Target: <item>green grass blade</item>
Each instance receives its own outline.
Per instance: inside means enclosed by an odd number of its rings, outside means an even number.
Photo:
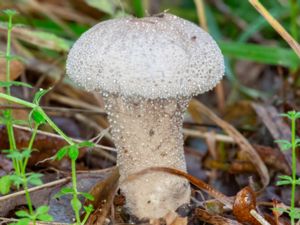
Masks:
[[[219,42],[223,54],[229,57],[237,59],[242,59],[261,63],[273,65],[279,65],[287,67],[293,69],[293,70],[298,68],[300,64],[300,60],[297,56],[292,50],[279,47],[273,47],[265,46],[254,44],[249,44],[233,42]]]

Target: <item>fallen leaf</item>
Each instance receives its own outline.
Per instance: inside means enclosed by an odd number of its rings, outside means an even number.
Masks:
[[[271,106],[267,106],[260,104],[256,103],[252,103],[252,106],[263,123],[271,134],[274,139],[274,141],[276,140],[283,139],[290,140],[291,136],[291,132],[289,127],[284,121],[280,114],[275,107]],[[281,151],[284,156],[290,171],[289,174],[291,171],[292,159],[291,151]],[[297,169],[300,173],[300,168],[298,164]],[[281,148],[280,144],[278,147]]]
[[[14,81],[15,80],[24,72],[25,68],[24,64],[17,60],[12,60],[10,63],[10,80]],[[4,58],[0,58],[0,82],[6,81],[6,60]]]
[[[112,205],[115,194],[118,188],[119,172],[118,168],[114,167],[111,172],[110,176],[93,186],[89,193],[94,196],[94,200],[93,201],[87,200],[85,203],[86,207],[90,204],[92,204],[95,210],[90,216],[86,224],[89,225],[100,225],[104,224],[105,220],[107,217]]]
[[[268,171],[266,166],[258,154],[252,146],[245,137],[236,130],[233,126],[229,124],[225,121],[220,118],[208,108],[201,103],[195,99],[191,99],[189,107],[189,110],[193,118],[197,121],[199,117],[199,114],[203,114],[213,121],[232,137],[243,151],[247,152],[249,158],[253,164],[257,169],[259,175],[260,175],[262,183],[264,189],[269,183],[270,179]]]
[[[126,178],[123,182],[129,182],[147,173],[152,172],[164,172],[186,178],[188,181],[194,185],[219,201],[225,205],[229,208],[232,208],[233,202],[233,200],[229,197],[218,191],[211,186],[200,179],[197,178],[182,171],[173,168],[165,167],[149,167],[131,175]]]

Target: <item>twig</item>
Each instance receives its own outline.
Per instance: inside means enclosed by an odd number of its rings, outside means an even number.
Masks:
[[[79,100],[64,96],[59,94],[54,93],[50,96],[50,99],[58,102],[64,104],[74,107],[83,108],[91,110],[97,111],[102,114],[105,114],[105,111],[99,107],[90,104]]]
[[[200,26],[205,30],[208,31],[207,21],[206,18],[204,5],[203,0],[194,0],[194,1],[196,5],[197,13]]]
[[[260,224],[265,225],[272,225],[262,217],[257,211],[252,209],[250,212],[250,213]]]
[[[267,10],[258,0],[249,0],[249,1],[256,9],[269,23],[281,36],[290,46],[295,52],[300,58],[300,46],[295,40],[284,28]]]
[[[212,134],[208,132],[202,132],[198,130],[185,129],[184,127],[183,132],[184,134],[188,136],[196,137],[201,138],[206,138]],[[231,137],[227,135],[218,134],[214,134],[216,140],[221,142],[232,143],[236,143],[234,139]]]
[[[28,191],[29,193],[35,191],[42,189],[47,188],[68,182],[69,180],[70,182],[70,177],[66,177],[68,178],[64,178],[51,182],[38,186],[28,189]],[[3,196],[0,197],[0,201],[3,201],[10,198],[26,194],[24,190],[21,191],[17,192]]]

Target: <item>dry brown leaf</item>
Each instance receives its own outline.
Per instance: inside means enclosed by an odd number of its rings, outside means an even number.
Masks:
[[[189,110],[191,114],[195,121],[199,121],[199,115],[203,114],[213,121],[232,137],[243,151],[247,152],[248,156],[251,161],[255,166],[261,178],[262,183],[264,189],[269,183],[270,179],[268,171],[266,166],[258,154],[252,146],[245,137],[236,130],[233,126],[229,124],[225,121],[220,118],[208,108],[201,103],[195,99],[192,99],[189,106]]]
[[[12,60],[10,64],[10,78],[11,80],[15,80],[24,72],[25,68],[24,64],[17,60]],[[4,58],[0,58],[0,81],[6,81],[6,60]]]
[[[119,171],[117,167],[116,167],[112,169],[111,174],[108,178],[104,180],[97,184],[91,189],[90,194],[94,196],[94,201],[89,201],[89,200],[84,204],[87,205],[92,204],[95,210],[90,216],[86,224],[89,225],[103,225],[107,216],[110,211],[113,201],[114,196],[118,187],[119,173]]]
[[[285,139],[289,140],[291,136],[290,128],[289,127],[284,121],[282,117],[280,117],[279,113],[274,106],[267,106],[260,104],[256,103],[252,103],[252,107],[253,107],[256,113],[261,119],[261,120],[267,128],[268,130],[271,134],[274,139],[274,140]],[[282,151],[282,153],[280,153],[284,155],[286,161],[290,171],[291,171],[292,159],[291,151]],[[300,171],[300,168],[298,164],[298,171]],[[278,147],[281,148],[280,144]]]
[[[23,63],[17,60],[12,60],[10,63],[10,80],[14,81],[15,80],[19,78],[22,73],[24,73],[25,69],[25,67]],[[0,58],[0,83],[2,80],[2,82],[6,81],[6,61],[4,58]],[[26,120],[27,119],[27,115],[26,111],[22,110],[17,110],[19,111],[13,111],[14,118],[16,119],[23,120],[23,119]],[[4,93],[4,88],[0,87],[0,93]],[[0,99],[0,103],[5,103],[6,101],[2,99]]]
[[[182,177],[186,178],[188,181],[194,185],[219,201],[225,205],[229,208],[232,208],[233,202],[233,200],[229,197],[218,191],[211,186],[200,179],[197,178],[182,171],[173,168],[165,167],[151,167],[140,171],[131,175],[124,181],[122,182],[129,182],[147,173],[154,172],[164,172],[176,175]]]
[[[280,35],[290,46],[295,52],[300,58],[300,46],[296,40],[291,36],[279,22],[271,15],[261,3],[257,0],[249,0],[249,1],[253,6],[268,22]]]

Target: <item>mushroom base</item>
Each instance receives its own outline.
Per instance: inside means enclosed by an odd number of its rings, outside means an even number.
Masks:
[[[120,171],[120,182],[124,181],[129,175],[150,167],[155,167],[159,166],[175,168],[186,172],[186,166],[183,149],[183,138],[182,131],[183,115],[189,101],[189,99],[160,99],[148,100],[141,98],[128,98],[103,94],[105,101],[111,128],[112,135],[116,146],[118,150],[117,164]],[[173,211],[183,204],[190,202],[190,186],[187,180],[174,175],[161,172],[152,172],[141,176],[131,181],[121,185],[121,190],[126,198],[126,206],[130,213],[140,218],[159,218],[165,216],[169,211]]]

